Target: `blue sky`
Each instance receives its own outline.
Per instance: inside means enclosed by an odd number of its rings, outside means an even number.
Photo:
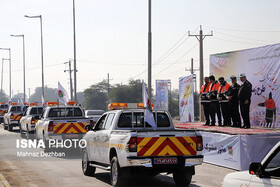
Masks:
[[[183,0],[152,0],[152,24],[153,44],[152,48],[153,70],[153,87],[156,79],[171,79],[173,88],[178,88],[179,77],[191,74],[184,69],[190,67],[190,59],[194,57],[195,67],[198,67],[199,51],[198,42],[195,37],[188,37],[187,32],[199,34],[199,24],[203,29],[205,35],[213,31],[213,36],[204,38],[204,71],[206,76],[209,72],[209,55],[222,52],[238,50],[272,44],[280,43],[280,26],[278,22],[280,15],[279,7],[280,1],[274,0],[249,0],[245,1],[237,0],[229,0],[225,1],[217,0],[205,1]],[[148,13],[148,0],[76,0],[76,14],[78,85],[78,91],[82,91],[91,85],[107,78],[109,72],[112,84],[122,83],[126,84],[130,78],[139,78],[147,81],[147,75],[146,71],[148,55],[147,51]],[[10,34],[24,34],[26,47],[26,87],[31,89],[31,93],[41,85],[40,26],[39,19],[28,19],[23,15],[43,15],[43,21],[45,84],[50,87],[57,87],[58,80],[65,88],[69,90],[69,75],[63,71],[66,67],[64,63],[73,57],[72,0],[14,0],[8,1],[0,0],[0,22],[1,26],[0,33],[0,48],[8,47],[12,49],[12,88],[14,93],[23,92],[22,53],[22,39],[10,37]],[[8,66],[7,61],[4,65],[4,82],[3,87],[6,93],[9,93],[8,86]],[[0,50],[0,58],[8,58],[7,51]]]

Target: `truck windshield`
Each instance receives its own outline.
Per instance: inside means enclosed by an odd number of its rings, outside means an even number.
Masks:
[[[2,109],[4,109],[8,108],[8,105],[0,105],[1,110]]]
[[[36,107],[34,108],[33,106],[30,112],[30,114],[34,115],[38,115],[36,114],[41,115],[42,114],[43,108],[41,107]]]
[[[81,109],[79,108],[51,108],[49,113],[48,116],[49,117],[79,117],[83,116],[83,113]]]
[[[133,119],[132,116],[132,112],[126,112],[121,114],[119,120],[118,127],[125,128],[132,128],[132,124],[133,122],[133,127],[138,128],[144,128],[144,113],[142,112],[134,112],[133,115]],[[159,112],[158,111],[157,116],[155,119],[158,128],[159,127],[170,127],[170,122],[167,114],[162,112]],[[148,127],[152,127],[147,123],[145,121],[145,126]],[[154,112],[154,116],[155,118],[155,114]]]

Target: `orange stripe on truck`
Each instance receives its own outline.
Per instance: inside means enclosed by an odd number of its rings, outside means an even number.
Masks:
[[[75,122],[73,123],[59,123],[58,125],[54,125],[54,127],[53,132],[56,133],[60,134],[61,133],[84,133],[88,132],[84,129],[85,125],[86,124],[82,123]]]
[[[196,155],[196,137],[138,137],[137,148],[137,156],[171,156],[190,155]]]
[[[20,114],[16,114],[18,115],[11,116],[11,119],[18,121],[22,118],[22,115]]]

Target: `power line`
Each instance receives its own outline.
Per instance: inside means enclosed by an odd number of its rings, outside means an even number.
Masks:
[[[266,44],[260,43],[256,43],[242,42],[238,41],[228,40],[217,38],[213,37],[212,39],[223,41],[237,43],[244,44],[257,45],[268,45]]]
[[[179,58],[167,67],[161,71],[159,72],[155,75],[153,76],[155,76],[161,73],[169,68],[184,57],[198,45],[198,43],[195,45],[189,50],[185,53]]]
[[[224,28],[216,27],[208,26],[204,26],[206,27],[214,29],[227,30],[227,31],[242,32],[280,32],[280,31],[274,30],[275,31],[264,30],[262,31],[258,30],[260,31],[254,30],[244,30],[232,29]]]
[[[216,33],[220,33],[220,34],[233,37],[243,39],[257,41],[268,42],[273,43],[276,41],[269,41],[256,39],[243,37],[238,36],[234,35],[221,32],[215,31]]]

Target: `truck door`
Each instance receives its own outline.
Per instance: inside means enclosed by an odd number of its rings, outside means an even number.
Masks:
[[[91,135],[89,135],[88,144],[88,155],[90,160],[100,162],[102,161],[101,150],[100,150],[102,145],[99,143],[101,142],[99,136],[101,134],[100,130],[101,132],[103,129],[104,123],[105,125],[105,120],[107,116],[107,114],[104,114],[97,122],[95,126],[93,131],[91,132],[87,132]]]

